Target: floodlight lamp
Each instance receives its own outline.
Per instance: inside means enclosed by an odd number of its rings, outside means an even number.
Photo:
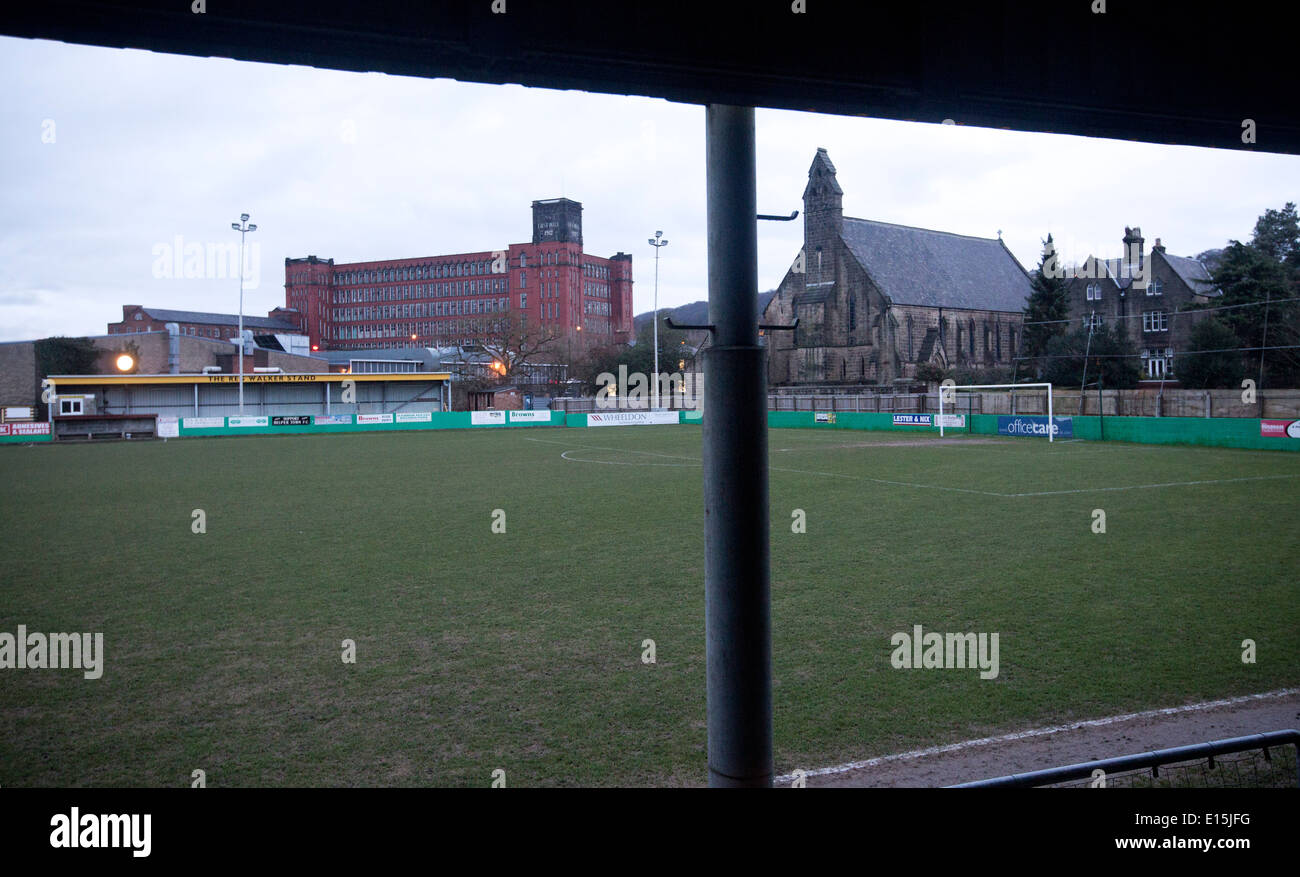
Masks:
[[[115,364],[119,371],[124,372],[130,371],[134,367],[135,363],[133,357],[128,354],[123,353],[116,359]]]
[[[257,226],[256,224],[253,224],[249,225],[247,230],[250,232],[255,231],[257,230]]]
[[[243,213],[245,214],[241,214],[240,220],[246,222],[249,218],[249,214]]]

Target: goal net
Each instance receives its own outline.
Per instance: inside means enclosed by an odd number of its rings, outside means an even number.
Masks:
[[[988,385],[965,385],[959,386],[954,383],[945,382],[939,387],[938,422],[941,437],[948,422],[948,412],[952,415],[958,415],[960,408],[958,401],[958,393],[981,392],[1010,391],[1013,400],[1016,391],[1037,390],[1046,389],[1046,416],[1042,431],[1051,443],[1057,430],[1053,409],[1052,387],[1050,383],[996,384]],[[1038,434],[1038,429],[1033,429],[1035,419],[1032,415],[1025,418],[1031,429],[1023,434],[1032,435]],[[1016,415],[1014,401],[1009,411],[1011,415]]]

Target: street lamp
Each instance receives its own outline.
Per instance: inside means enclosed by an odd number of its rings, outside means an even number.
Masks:
[[[659,373],[657,331],[658,315],[657,300],[659,249],[668,245],[669,241],[665,239],[661,240],[663,232],[659,229],[655,234],[655,238],[649,240],[649,244],[655,247],[655,273],[653,319],[654,371],[652,382],[653,386],[653,407],[658,410],[659,406],[658,390],[659,386]]]
[[[232,229],[239,231],[241,236],[239,267],[240,290],[239,297],[239,319],[238,323],[239,355],[239,376],[238,381],[239,413],[243,416],[244,410],[243,383],[244,379],[244,356],[245,352],[243,330],[243,287],[244,245],[246,233],[256,231],[257,224],[248,224],[249,215],[245,213],[240,215],[240,223],[231,223]]]
[[[565,372],[565,380],[568,385],[570,394],[572,394],[572,385],[568,383],[572,376],[572,335],[567,335],[568,345],[568,354]],[[575,325],[576,332],[581,333],[582,329],[582,325]],[[580,354],[581,352],[581,341],[580,343]]]

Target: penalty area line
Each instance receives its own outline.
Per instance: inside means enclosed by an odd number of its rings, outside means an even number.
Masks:
[[[906,752],[805,771],[805,777],[834,775],[878,766],[888,763],[920,759],[998,743],[1013,742],[1056,734],[1067,731],[1106,726],[1133,720],[1176,715],[1288,696],[1300,693],[1300,688],[1288,688],[1273,691],[1181,706],[1158,709],[1017,732]],[[793,773],[773,778],[773,783],[789,783],[795,780]]]

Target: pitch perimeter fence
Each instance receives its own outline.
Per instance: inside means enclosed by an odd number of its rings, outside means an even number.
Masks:
[[[1053,402],[1056,415],[1087,415],[1125,417],[1200,417],[1300,420],[1300,390],[1275,390],[1247,393],[1240,390],[1190,390],[1180,389],[1090,390],[1081,394],[1077,389],[1053,388]],[[904,394],[768,394],[768,411],[839,411],[859,413],[934,413],[938,411],[938,392]],[[954,413],[1012,415],[1046,415],[1046,392],[1037,390],[986,392],[956,392],[954,403],[945,402],[945,410]]]
[[[1300,731],[1288,729],[1105,759],[960,784],[949,788],[1122,787],[1155,788],[1300,788]]]

